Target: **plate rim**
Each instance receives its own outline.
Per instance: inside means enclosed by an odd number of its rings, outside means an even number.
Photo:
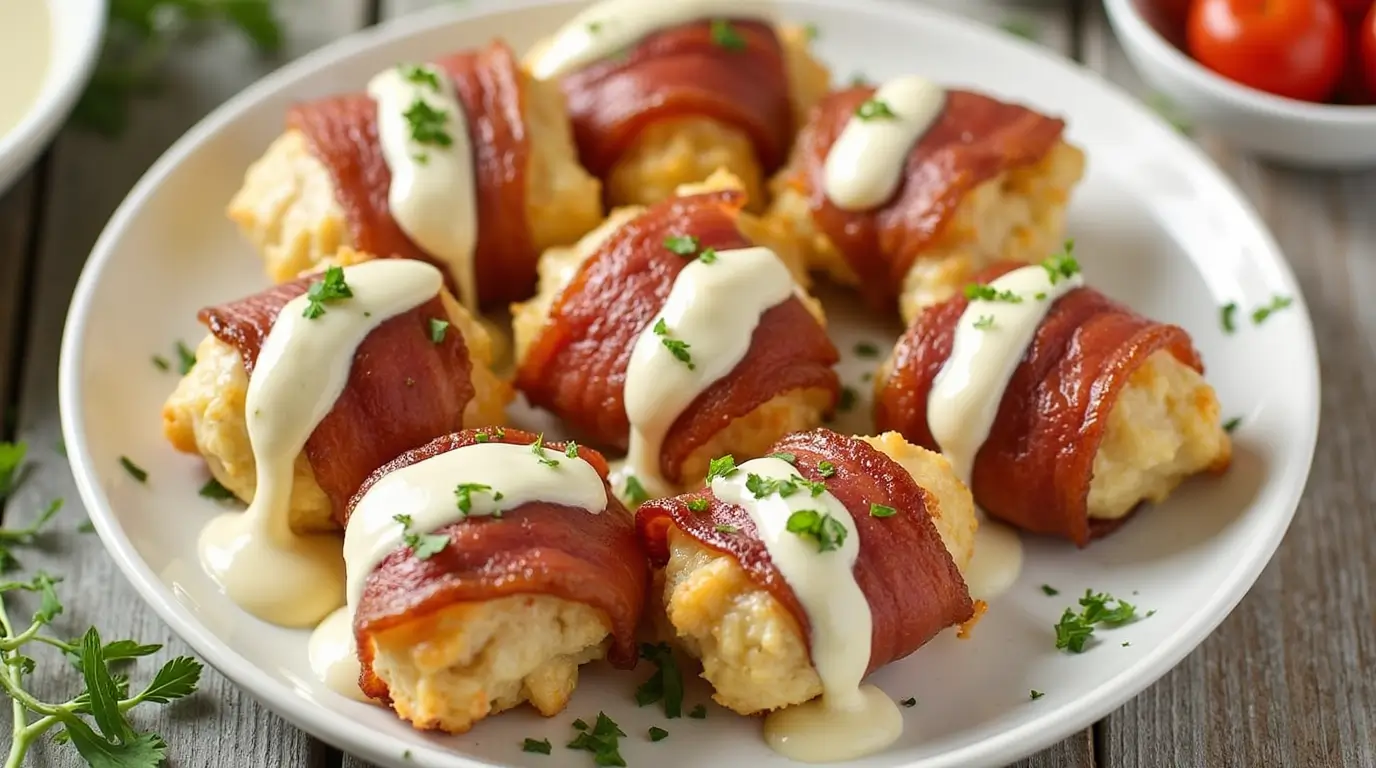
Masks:
[[[59,404],[62,432],[77,489],[104,547],[143,600],[203,660],[273,712],[325,742],[386,766],[416,765],[449,768],[494,765],[480,758],[364,729],[349,728],[347,719],[297,696],[210,631],[151,569],[118,523],[111,502],[101,487],[82,427],[85,421],[81,369],[92,301],[124,230],[163,181],[210,137],[268,95],[288,87],[290,82],[376,47],[388,45],[437,26],[519,9],[576,5],[586,0],[508,0],[495,7],[480,2],[464,8],[435,7],[360,30],[311,52],[266,75],[212,111],[174,142],[139,179],[103,228],[78,279],[64,324],[59,363]],[[1314,396],[1305,404],[1307,429],[1298,445],[1277,492],[1281,517],[1264,536],[1257,537],[1207,602],[1156,648],[1117,672],[1076,702],[967,746],[907,765],[928,767],[994,764],[1030,755],[1060,741],[1114,711],[1168,673],[1218,627],[1254,585],[1288,531],[1310,475],[1318,434],[1322,393],[1316,342],[1308,307],[1288,260],[1250,199],[1198,146],[1175,133],[1162,119],[1098,73],[1047,48],[997,33],[978,21],[935,8],[888,0],[781,0],[784,7],[812,7],[932,20],[990,38],[992,44],[1019,47],[1093,82],[1103,97],[1155,127],[1163,140],[1192,160],[1194,176],[1230,200],[1266,249],[1249,257],[1252,264],[1266,267],[1293,291],[1295,320],[1300,324],[1297,354],[1308,362],[1305,385]]]

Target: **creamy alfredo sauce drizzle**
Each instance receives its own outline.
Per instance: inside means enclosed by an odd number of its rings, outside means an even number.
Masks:
[[[817,699],[769,714],[765,721],[765,737],[771,748],[789,758],[804,762],[832,762],[857,758],[884,749],[902,734],[902,716],[893,701],[875,686],[861,684],[871,657],[872,614],[852,571],[859,555],[859,539],[853,518],[845,506],[828,491],[814,497],[806,488],[785,497],[775,493],[759,499],[746,486],[750,474],[777,480],[801,478],[792,465],[772,456],[743,463],[730,477],[714,477],[710,488],[717,499],[743,508],[753,522],[771,560],[794,593],[810,621],[811,660],[822,682],[823,694]],[[786,530],[792,513],[809,509],[832,516],[847,532],[840,548],[820,553],[816,541]]]
[[[34,104],[45,82],[50,64],[52,35],[50,28],[49,3],[38,0],[9,0],[0,4],[0,55],[0,98],[0,139],[21,121]]]
[[[428,534],[470,516],[500,516],[503,510],[538,501],[580,508],[599,515],[607,506],[606,488],[599,474],[587,461],[547,449],[537,457],[533,446],[488,442],[451,450],[389,473],[372,486],[352,511],[345,535],[344,554],[347,577],[347,604],[316,628],[309,643],[312,670],[323,683],[340,694],[362,699],[358,684],[359,667],[353,633],[353,617],[370,573],[389,555],[405,544],[405,533]],[[468,485],[469,511],[458,507],[456,489]],[[409,527],[395,520],[397,514],[410,515]],[[559,462],[554,466],[540,463],[541,458]],[[473,484],[484,486],[487,490],[473,489]]]
[[[616,53],[658,31],[709,18],[769,18],[773,3],[762,0],[606,0],[583,11],[562,27],[537,53],[531,69],[536,79],[545,80],[559,78]]]
[[[442,286],[442,276],[434,266],[411,260],[379,260],[344,268],[344,277],[354,297],[330,303],[323,314],[311,320],[302,315],[309,303],[305,294],[285,304],[263,344],[249,381],[245,407],[247,427],[256,467],[256,491],[247,511],[216,516],[201,532],[198,553],[206,570],[241,608],[269,622],[286,626],[312,626],[343,602],[343,567],[336,538],[326,536],[298,537],[291,531],[288,517],[295,462],[311,433],[332,407],[347,382],[356,348],[376,326],[435,297]]]
[[[888,81],[872,95],[870,102],[884,105],[891,114],[853,115],[829,151],[824,164],[824,191],[833,204],[845,211],[862,211],[877,207],[891,198],[901,183],[906,158],[912,147],[937,119],[944,108],[946,95],[942,87],[922,77],[911,75]]]
[[[670,427],[695,398],[743,361],[762,314],[792,296],[796,288],[790,272],[772,251],[761,246],[717,252],[711,264],[695,257],[679,274],[657,319],[644,329],[634,345],[625,376],[624,402],[631,428],[625,472],[634,476],[652,497],[666,496],[676,492],[661,472],[661,446]],[[665,340],[686,342],[692,366],[674,356]],[[657,322],[663,319],[665,334],[656,333]]]
[[[1009,382],[1047,312],[1058,298],[1084,284],[1081,273],[1052,280],[1047,268],[1037,265],[1015,269],[989,284],[996,292],[1010,292],[1022,298],[1021,302],[972,300],[957,322],[951,352],[932,385],[928,401],[928,420],[932,435],[962,481],[969,485],[976,454],[987,438]],[[965,575],[973,597],[986,598],[994,596],[1012,584],[1021,569],[1022,547],[1016,532],[1006,526],[986,520],[982,512],[972,561]]]
[[[392,175],[388,196],[389,209],[400,227],[413,242],[449,267],[458,286],[460,300],[468,309],[477,312],[478,298],[473,258],[477,235],[476,182],[466,115],[456,96],[452,82],[445,72],[433,66],[402,65],[381,72],[369,82],[368,93],[376,101],[379,138],[383,155]],[[427,138],[436,131],[449,138],[447,146]],[[428,130],[416,131],[414,126],[425,126]]]

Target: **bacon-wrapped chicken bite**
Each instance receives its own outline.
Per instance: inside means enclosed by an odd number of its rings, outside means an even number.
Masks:
[[[325,260],[345,245],[382,256],[397,256],[426,260],[442,268],[460,300],[471,311],[529,297],[534,288],[537,257],[545,248],[574,241],[601,221],[600,184],[579,166],[561,91],[555,84],[540,82],[527,75],[504,43],[497,42],[482,50],[449,56],[428,65],[401,65],[375,76],[366,94],[351,94],[297,105],[288,113],[287,130],[251,168],[228,213],[261,252],[274,281],[285,281]]]
[[[490,370],[491,346],[485,330],[440,287],[424,301],[391,318],[380,317],[356,348],[342,351],[353,363],[347,383],[311,433],[302,451],[287,458],[293,466],[289,510],[290,528],[299,533],[339,530],[347,501],[373,469],[408,449],[465,425],[502,423],[511,388]],[[302,296],[372,289],[373,280],[385,287],[395,266],[386,260],[357,263],[361,256],[345,251],[339,259],[350,265],[302,278],[238,301],[202,310],[199,317],[211,331],[196,349],[196,362],[163,405],[164,433],[178,450],[201,455],[217,481],[244,501],[254,498],[258,474],[246,405],[258,357],[287,302]],[[321,314],[344,311],[331,302],[348,303],[350,297],[317,301]],[[364,282],[351,276],[360,268],[373,271]],[[315,330],[319,317],[305,321],[305,330]]]
[[[530,433],[492,428],[448,435],[407,453],[374,472],[351,503],[345,538],[349,607],[362,670],[360,683],[365,693],[388,704],[417,728],[463,733],[480,719],[528,701],[542,714],[550,717],[563,709],[576,686],[579,665],[604,656],[619,667],[635,665],[635,632],[645,597],[647,574],[631,516],[610,491],[605,460],[597,452],[571,444],[547,444]]]
[[[943,629],[972,619],[975,608],[961,572],[970,562],[977,523],[970,494],[942,456],[910,445],[896,435],[849,437],[820,429],[788,436],[771,447],[769,456],[738,465],[727,456],[715,463],[707,488],[681,496],[647,502],[637,511],[637,527],[653,566],[663,569],[663,606],[683,648],[700,660],[717,702],[739,713],[750,714],[799,705],[821,695],[843,705],[867,673],[912,653]]]
[[[974,92],[943,88],[921,78],[910,76],[894,79],[879,87],[853,87],[827,95],[812,113],[795,146],[788,167],[773,180],[775,197],[768,217],[791,231],[810,257],[810,264],[842,283],[856,285],[873,305],[887,309],[897,300],[904,319],[910,321],[922,307],[946,299],[969,282],[973,274],[997,260],[1035,261],[1054,250],[1063,237],[1065,210],[1071,191],[1083,173],[1084,154],[1063,139],[1063,121]]]
[[[829,87],[829,71],[809,53],[809,34],[801,27],[775,24],[744,12],[738,3],[665,0],[650,4],[635,0],[611,0],[586,9],[526,58],[537,77],[561,79],[583,164],[604,180],[610,205],[650,204],[672,196],[677,186],[701,179],[723,166],[742,179],[751,202],[763,202],[763,180],[783,164],[796,131],[810,109]]]
[[[1187,333],[1179,327],[1151,321],[1084,285],[1077,263],[1067,253],[1033,266],[1002,262],[981,273],[966,293],[924,310],[913,322],[876,379],[875,417],[878,428],[898,431],[917,444],[945,453],[970,485],[977,503],[989,514],[1025,530],[1062,537],[1080,546],[1119,527],[1142,501],[1162,501],[1183,479],[1201,472],[1220,472],[1227,468],[1232,453],[1216,394],[1204,379],[1202,362]]]
[[[834,407],[840,385],[832,366],[839,357],[823,328],[820,308],[797,286],[785,264],[769,249],[752,245],[742,233],[738,213],[745,199],[740,191],[727,190],[670,199],[646,209],[622,210],[573,248],[543,257],[540,291],[535,300],[514,308],[518,363],[516,385],[532,404],[553,411],[593,443],[628,451],[628,470],[651,495],[667,495],[702,480],[711,457],[730,451],[754,456],[783,434],[817,425]]]

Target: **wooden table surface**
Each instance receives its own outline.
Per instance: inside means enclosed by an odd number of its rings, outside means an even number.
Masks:
[[[1260,163],[1205,135],[1194,136],[1259,208],[1293,266],[1314,316],[1322,370],[1322,423],[1314,466],[1299,511],[1277,555],[1241,604],[1213,635],[1168,675],[1117,712],[1019,766],[1126,768],[1136,766],[1376,766],[1376,215],[1376,172],[1340,174],[1284,170]],[[349,33],[428,4],[414,0],[285,0],[279,3],[290,41],[281,57],[264,61],[233,33],[212,38],[175,54],[164,90],[137,105],[129,130],[113,141],[67,130],[17,186],[0,196],[0,406],[6,415],[0,436],[29,442],[35,469],[3,510],[5,524],[21,524],[56,496],[70,505],[25,564],[63,573],[66,610],[59,630],[98,624],[106,636],[167,643],[166,655],[190,652],[137,596],[95,538],[77,531],[84,518],[67,464],[57,451],[60,433],[56,388],[59,341],[72,290],[87,254],[109,215],[148,166],[186,129],[233,94],[287,60]],[[173,707],[135,712],[138,723],[166,737],[174,766],[365,766],[301,732],[208,668],[200,694]],[[1039,42],[1077,59],[1130,91],[1147,95],[1115,43],[1098,2],[943,0],[934,4],[997,25],[1025,25]],[[33,766],[77,765],[73,749],[44,744],[31,753]],[[58,695],[73,683],[59,668],[34,679],[39,693]],[[0,724],[8,735],[8,706]]]

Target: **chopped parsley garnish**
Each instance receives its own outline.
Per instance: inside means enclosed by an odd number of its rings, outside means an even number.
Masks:
[[[897,514],[897,510],[891,506],[874,503],[870,503],[870,516],[878,518],[884,518],[891,517]]]
[[[588,724],[580,718],[577,719],[571,724],[574,729],[581,731],[585,731],[589,729]]]
[[[672,253],[685,257],[690,257],[698,253],[699,246],[699,242],[696,237],[689,235],[673,235],[665,238],[664,247]]]
[[[790,464],[796,464],[797,459],[796,454],[789,452],[776,452],[769,455],[770,458],[775,458],[786,462]]]
[[[185,375],[190,372],[196,363],[196,355],[187,345],[178,339],[175,346],[178,357],[178,370],[180,374]]]
[[[818,481],[811,481],[800,477],[795,479],[796,484],[809,490],[811,497],[818,497],[827,490],[825,483]]]
[[[302,315],[308,319],[316,319],[325,313],[325,305],[353,297],[352,289],[346,283],[343,268],[336,266],[329,266],[326,271],[323,280],[312,281],[307,293],[307,306]]]
[[[793,512],[786,524],[786,530],[813,541],[817,544],[819,553],[839,549],[844,543],[848,532],[844,525],[829,514],[810,509]]]
[[[834,476],[836,472],[834,464],[827,460],[822,460],[817,465],[817,470],[821,477],[828,478]]]
[[[495,438],[500,440],[505,438],[505,431],[504,427],[498,426],[493,429],[493,435]]]
[[[411,515],[399,514],[392,517],[394,521],[402,525],[403,529],[403,542],[411,551],[414,557],[420,560],[427,560],[445,549],[449,543],[449,537],[438,534],[422,534],[411,530],[412,520]]]
[[[491,436],[486,431],[480,431],[474,434],[474,440],[478,443],[487,443],[491,440]]]
[[[727,524],[719,524],[715,526],[715,531],[723,533],[736,533],[740,530],[738,526]]]
[[[1085,644],[1094,631],[1093,625],[1086,622],[1072,608],[1066,608],[1059,622],[1055,625],[1056,639],[1055,648],[1069,650],[1075,653],[1083,652]]]
[[[1081,269],[1073,254],[1074,250],[1074,240],[1067,240],[1063,245],[1063,252],[1052,256],[1042,261],[1041,265],[1048,275],[1049,282],[1054,285],[1063,279],[1068,279],[1079,273]]]
[[[627,734],[619,728],[618,724],[600,711],[594,724],[590,730],[582,730],[566,747],[570,749],[583,750],[593,753],[595,764],[599,766],[615,766],[623,768],[627,765],[619,752],[619,739]]]
[[[596,34],[600,33],[602,26],[601,22],[593,21],[595,22],[590,22],[585,26],[590,34]]]
[[[446,147],[451,146],[453,142],[452,136],[447,132],[446,127],[450,116],[445,110],[435,108],[422,99],[417,98],[403,114],[409,126],[412,140],[419,144]]]
[[[429,319],[429,332],[430,340],[437,345],[443,342],[447,331],[450,326],[448,321],[435,318]]]
[[[1034,701],[1046,695],[1043,692],[1033,689],[1030,692],[1030,700]]]
[[[1231,334],[1236,331],[1235,316],[1239,307],[1236,302],[1229,302],[1220,308],[1220,319],[1222,328],[1226,334]]]
[[[542,432],[531,445],[531,453],[536,456],[538,461],[543,465],[553,468],[559,466],[560,460],[548,457],[544,445],[544,437]]]
[[[119,456],[119,462],[126,472],[139,483],[146,483],[148,478],[148,474],[146,470],[142,469],[126,456]]]
[[[819,26],[815,23],[809,22],[804,27],[804,31],[805,39],[809,41],[817,40],[820,34]]]
[[[552,745],[548,739],[538,740],[530,738],[525,738],[522,744],[522,752],[550,755],[552,751]]]
[[[858,393],[853,387],[846,385],[841,388],[837,404],[837,409],[842,412],[846,412],[854,408],[858,399]]]
[[[402,64],[398,68],[403,78],[409,82],[418,85],[422,85],[437,93],[442,89],[437,75],[427,67],[411,64]]]
[[[1001,302],[1017,304],[1023,302],[1023,297],[1010,290],[999,291],[989,284],[971,283],[964,287],[964,296],[971,301],[980,301]]]
[[[489,493],[494,501],[501,501],[504,497],[500,491],[494,491],[489,485],[477,483],[459,483],[454,490],[457,508],[466,515],[471,512],[473,503],[473,494],[480,493]],[[493,512],[493,517],[501,518],[500,510]]]
[[[653,327],[653,332],[660,337],[663,345],[674,357],[688,366],[689,370],[695,370],[695,364],[692,360],[689,350],[691,346],[686,342],[670,337],[665,318],[660,318]]]
[[[1222,424],[1224,430],[1230,433],[1236,430],[1240,425],[1242,420],[1241,417],[1233,417]]]
[[[627,500],[633,505],[638,505],[650,499],[650,495],[634,475],[627,477],[624,486],[624,494]]]
[[[211,477],[198,491],[199,496],[215,500],[228,500],[234,498],[234,494],[217,480]]]
[[[566,445],[564,453],[567,458],[574,459],[578,458],[579,445],[574,441],[570,440]]]
[[[1095,593],[1091,590],[1086,590],[1085,595],[1078,600],[1082,610],[1077,614],[1073,608],[1066,608],[1060,620],[1055,626],[1056,638],[1056,648],[1078,653],[1083,652],[1085,645],[1094,632],[1097,625],[1118,626],[1134,620],[1136,616],[1135,606],[1105,593]]]
[[[717,477],[728,478],[734,474],[737,470],[733,454],[728,454],[710,460],[708,471],[705,480],[708,484]]]
[[[712,40],[715,44],[727,50],[734,51],[744,50],[746,46],[746,41],[729,21],[722,19],[713,19],[710,28]]]
[[[698,257],[698,260],[706,264],[711,264],[716,262],[718,258],[717,250],[711,247],[707,247],[702,250]]]
[[[751,473],[747,478],[746,487],[758,500],[777,493],[782,499],[792,495],[798,491],[798,484],[791,478],[778,479],[768,478]]]
[[[1258,325],[1262,323],[1270,316],[1275,313],[1292,305],[1293,301],[1291,297],[1275,295],[1269,304],[1259,307],[1252,312],[1251,318],[1254,325]]]
[[[412,159],[418,164],[424,166],[429,164],[429,154],[425,152],[420,152],[412,155]]]
[[[642,643],[640,647],[640,657],[656,665],[656,671],[643,683],[637,687],[635,696],[638,706],[644,706],[662,700],[665,716],[671,719],[681,717],[684,692],[682,675],[672,651],[668,645],[663,643],[656,644]]]
[[[855,115],[863,121],[870,121],[878,119],[886,119],[890,120],[897,119],[898,116],[885,101],[875,98],[870,98],[861,104],[856,110]]]
[[[900,701],[900,704],[905,707],[910,708],[916,706],[917,701],[915,697],[909,697]]]
[[[661,741],[669,736],[667,731],[658,727],[653,726],[648,729],[648,734],[650,741],[655,742]]]
[[[993,328],[995,324],[995,318],[991,315],[982,315],[972,324],[974,328],[981,330],[988,330]]]
[[[1047,299],[1048,295],[1046,292],[1039,291],[1034,294],[1034,298],[1039,301],[1043,301]]]
[[[705,498],[700,497],[688,500],[687,505],[688,509],[694,513],[701,513],[707,511],[711,503]]]
[[[1047,596],[1055,596],[1061,593],[1059,590],[1047,584],[1043,584],[1041,587],[1041,591]]]
[[[1036,25],[1027,19],[1017,18],[1012,18],[1003,22],[1000,26],[1004,31],[1015,36],[1031,41],[1036,41],[1038,36],[1038,29]]]
[[[1123,647],[1127,647],[1131,646],[1129,641],[1125,641],[1120,645]]]
[[[1178,106],[1167,96],[1158,92],[1153,92],[1147,97],[1146,104],[1150,108],[1166,121],[1177,131],[1183,134],[1188,134],[1192,129],[1191,123]]]
[[[158,369],[165,372],[170,370],[170,364],[166,358],[155,354],[151,359],[152,364]]]
[[[699,704],[692,709],[688,714],[688,717],[695,719],[706,719],[707,715],[707,710],[705,705]]]
[[[878,346],[870,342],[857,342],[854,347],[854,353],[858,356],[864,358],[875,358],[879,356],[880,350]]]

